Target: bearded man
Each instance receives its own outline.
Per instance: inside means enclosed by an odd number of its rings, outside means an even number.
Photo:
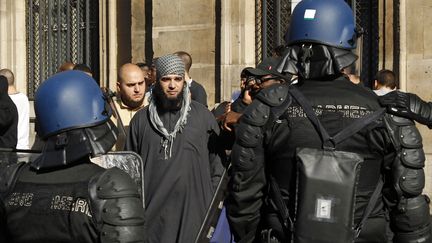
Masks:
[[[189,88],[184,79],[185,69],[183,61],[177,55],[165,55],[156,60],[157,79],[148,106],[137,112],[131,121],[126,142],[126,150],[137,152],[143,158],[145,194],[145,214],[146,224],[145,228],[146,242],[157,243],[161,242],[168,243],[174,242],[181,243],[194,242],[202,222],[223,169],[220,155],[217,151],[215,142],[219,129],[214,117],[206,107],[190,99]]]

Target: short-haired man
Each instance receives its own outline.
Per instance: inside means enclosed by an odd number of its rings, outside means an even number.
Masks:
[[[151,243],[186,243],[193,242],[198,233],[216,186],[223,170],[219,153],[216,153],[215,138],[219,131],[218,126],[213,116],[208,109],[190,98],[189,87],[186,83],[184,77],[185,70],[183,61],[177,56],[172,54],[158,58],[156,62],[157,80],[153,89],[149,105],[138,111],[131,121],[126,143],[126,150],[137,152],[142,157],[145,168],[144,174],[145,182],[145,219],[148,223],[146,229],[146,242]]]
[[[128,126],[130,121],[135,113],[149,103],[144,99],[144,95],[146,90],[145,84],[144,75],[142,71],[137,65],[130,63],[126,63],[119,69],[118,76],[117,86],[118,98],[116,104],[118,110],[123,123],[126,126]]]
[[[392,91],[396,90],[398,86],[397,83],[396,77],[393,71],[385,69],[378,71],[374,83],[374,88],[373,86],[374,91],[378,96],[382,96]]]
[[[117,99],[114,103],[117,113],[112,119],[120,129],[119,139],[117,141],[115,148],[115,150],[122,150],[124,147],[124,141],[127,131],[129,127],[129,123],[136,112],[148,104],[147,99],[145,99],[146,86],[144,74],[139,66],[131,63],[126,63],[120,67],[118,74],[117,89]],[[117,115],[121,118],[118,119]]]
[[[148,90],[153,83],[152,79],[151,78],[151,66],[149,64],[140,62],[135,64],[142,70],[142,71],[144,75],[144,78],[146,86],[146,90]]]
[[[67,71],[72,70],[74,69],[75,65],[74,63],[68,61],[66,62],[65,62],[59,66],[58,71],[59,72]]]
[[[8,82],[8,92],[9,96],[12,100],[17,108],[18,114],[17,140],[18,138],[16,149],[29,149],[29,127],[30,129],[29,118],[30,106],[28,98],[24,93],[18,92],[15,86],[15,78],[13,72],[9,69],[0,69],[0,75],[5,76]]]
[[[88,65],[83,63],[81,63],[74,65],[74,66],[72,70],[76,70],[81,71],[92,77],[93,77],[93,73],[91,69]]]
[[[207,95],[205,90],[203,86],[191,78],[189,74],[191,66],[192,66],[192,58],[190,54],[186,52],[182,51],[177,51],[179,52],[173,53],[178,56],[182,59],[185,64],[185,79],[187,83],[189,86],[192,100],[194,100],[206,106],[207,108]]]

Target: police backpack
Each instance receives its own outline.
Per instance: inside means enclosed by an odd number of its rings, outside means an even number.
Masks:
[[[322,140],[322,148],[310,148],[300,147],[296,149],[297,173],[295,217],[290,217],[288,210],[283,200],[277,183],[274,178],[270,175],[270,188],[272,192],[273,199],[286,227],[290,227],[293,242],[298,243],[323,242],[340,243],[354,242],[360,233],[362,227],[376,203],[382,189],[383,183],[381,178],[372,195],[361,220],[358,225],[354,225],[355,198],[360,171],[363,160],[362,156],[356,153],[345,151],[337,150],[337,145],[383,115],[386,109],[380,109],[357,120],[332,137],[327,132],[318,119],[308,101],[298,89],[291,87],[289,91],[301,106],[319,134]]]

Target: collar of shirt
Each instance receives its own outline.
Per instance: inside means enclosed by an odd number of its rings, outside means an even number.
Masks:
[[[145,102],[142,103],[141,106],[135,108],[131,108],[123,103],[121,100],[121,98],[118,103],[121,110],[122,109],[126,109],[130,111],[136,111],[140,109],[145,106]]]
[[[382,96],[386,94],[395,90],[397,89],[392,89],[385,87],[383,87],[377,90],[373,90],[378,96]]]

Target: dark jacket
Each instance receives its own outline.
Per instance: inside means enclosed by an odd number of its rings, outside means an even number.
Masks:
[[[7,80],[4,76],[0,76],[0,148],[16,148],[17,142],[17,133],[18,117],[18,113],[17,109],[15,105],[11,99],[8,94],[8,85]]]
[[[194,80],[193,79],[190,85],[191,98],[196,101],[202,104],[207,107],[208,107],[207,102],[207,95],[205,90],[203,86]]]

